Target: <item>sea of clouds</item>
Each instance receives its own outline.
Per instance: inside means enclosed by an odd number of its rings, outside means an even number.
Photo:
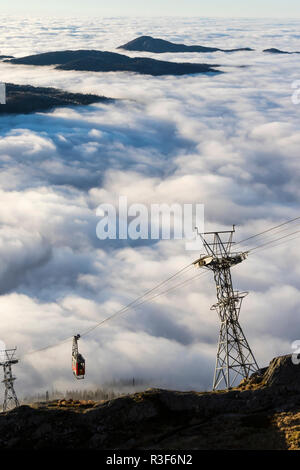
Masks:
[[[291,20],[149,19],[136,18],[50,19],[1,17],[1,53],[18,56],[64,49],[94,49],[115,51],[118,46],[143,34],[181,42],[226,48],[253,47],[255,52],[200,54],[167,54],[127,53],[170,60],[220,64],[223,74],[174,77],[152,77],[128,73],[99,73],[66,71],[0,63],[0,79],[4,82],[57,87],[71,92],[95,93],[118,99],[114,103],[59,109],[37,114],[0,117],[0,286],[1,340],[9,347],[17,346],[22,361],[15,369],[18,379],[16,388],[20,395],[54,389],[89,388],[116,380],[140,379],[149,385],[179,389],[207,389],[211,387],[219,325],[216,313],[209,308],[216,301],[212,276],[206,276],[180,290],[114,320],[83,339],[80,345],[87,362],[87,379],[76,383],[70,370],[71,342],[35,355],[23,356],[29,351],[49,345],[89,328],[196,258],[199,253],[187,252],[183,241],[162,241],[152,244],[102,243],[96,236],[96,209],[101,202],[117,203],[119,195],[127,195],[129,203],[204,203],[207,229],[225,229],[237,223],[237,238],[241,239],[290,218],[299,216],[299,180],[300,106],[292,103],[293,83],[300,79],[299,55],[265,55],[261,50],[272,47],[293,51],[300,50],[299,22]],[[299,338],[300,252],[297,241],[253,256],[233,272],[235,287],[251,291],[243,306],[241,321],[260,365],[265,366],[275,355],[291,353],[291,343]]]

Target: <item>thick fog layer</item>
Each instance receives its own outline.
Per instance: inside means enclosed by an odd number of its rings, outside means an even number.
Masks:
[[[27,19],[2,18],[1,53],[18,56],[65,49],[86,49],[115,50],[119,45],[144,34],[179,42],[228,48],[253,47],[255,52],[200,54],[165,54],[157,59],[220,64],[224,73],[217,76],[201,75],[156,78],[128,73],[62,72],[49,67],[21,66],[0,62],[0,80],[6,82],[56,87],[75,92],[92,92],[119,99],[113,103],[74,108],[60,108],[47,113],[0,117],[1,202],[0,209],[0,306],[1,318],[0,339],[9,347],[17,346],[21,362],[15,369],[18,379],[15,387],[20,395],[49,389],[88,388],[115,380],[137,378],[151,385],[182,389],[207,389],[211,386],[219,325],[217,314],[209,308],[216,301],[213,278],[209,275],[120,317],[87,335],[79,344],[87,362],[87,376],[84,382],[75,382],[71,370],[71,341],[39,354],[24,356],[27,352],[50,345],[91,327],[198,257],[199,253],[187,252],[183,241],[161,241],[149,244],[102,243],[96,236],[97,217],[96,209],[101,202],[117,203],[119,195],[127,195],[129,203],[205,203],[206,228],[223,230],[237,224],[236,240],[242,239],[290,218],[299,216],[299,186],[300,104],[295,104],[293,83],[300,79],[299,55],[265,54],[262,50],[271,47],[292,51],[300,50],[299,23],[266,20],[126,19]],[[291,343],[299,338],[298,324],[300,256],[298,241],[254,254],[233,272],[235,287],[250,292],[243,305],[241,323],[260,365],[265,366],[274,356],[291,352]],[[131,56],[152,54],[130,52]]]

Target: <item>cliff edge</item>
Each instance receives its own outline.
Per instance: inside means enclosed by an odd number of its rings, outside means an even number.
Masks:
[[[240,386],[229,391],[205,392],[182,392],[154,389],[121,397],[100,403],[66,400],[22,406],[9,412],[0,414],[0,449],[47,449],[51,448],[64,449],[194,449],[260,449],[264,450],[277,449],[300,449],[300,365],[294,365],[290,355],[274,358],[268,367],[261,370],[261,374],[255,374],[248,380],[244,380]]]

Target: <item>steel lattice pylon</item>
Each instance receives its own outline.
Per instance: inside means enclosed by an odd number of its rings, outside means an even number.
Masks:
[[[14,349],[6,350],[0,352],[0,364],[3,368],[4,378],[3,382],[5,386],[5,390],[3,406],[3,412],[8,411],[14,408],[19,406],[19,401],[18,401],[16,393],[14,389],[14,382],[16,379],[12,373],[12,365],[17,364],[18,360],[14,358],[16,348]]]
[[[211,307],[217,311],[221,322],[214,377],[213,384],[213,391],[224,385],[227,390],[235,384],[237,378],[247,378],[254,372],[258,371],[259,368],[239,322],[239,318],[242,302],[247,293],[243,292],[234,291],[232,282],[231,271],[231,267],[240,263],[247,258],[247,252],[242,252],[236,253],[232,252],[233,240],[233,235],[235,231],[234,225],[233,230],[220,232],[207,232],[200,235],[207,253],[206,255],[202,255],[194,264],[208,269],[213,272],[216,285],[217,295],[217,303]]]

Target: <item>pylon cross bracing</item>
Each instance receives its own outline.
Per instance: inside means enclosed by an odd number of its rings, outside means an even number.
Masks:
[[[239,317],[243,300],[248,293],[235,291],[234,292],[231,273],[231,268],[245,260],[247,257],[247,252],[232,252],[233,243],[233,236],[235,232],[235,226],[232,231],[213,232],[207,232],[200,235],[206,251],[206,255],[202,255],[194,264],[213,271],[217,294],[217,303],[211,307],[217,311],[220,321],[220,329],[213,383],[213,390],[220,388],[231,389],[236,383],[237,379],[247,378],[253,373],[259,370],[258,365],[239,322]]]
[[[12,369],[12,365],[18,364],[18,360],[15,357],[16,347],[15,349],[5,350],[0,352],[0,366],[3,366],[4,380],[1,382],[4,383],[5,388],[4,397],[3,408],[3,412],[8,411],[14,408],[19,406],[19,402],[16,393],[14,389],[14,382],[17,378],[13,376]]]

